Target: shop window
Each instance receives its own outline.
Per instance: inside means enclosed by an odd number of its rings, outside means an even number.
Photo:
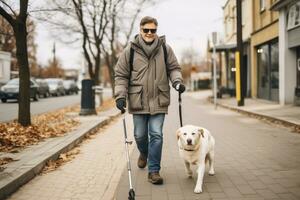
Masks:
[[[258,78],[258,97],[261,98],[274,101],[278,101],[279,99],[279,63],[278,56],[279,58],[278,42],[276,41],[271,41],[273,42],[259,46],[257,50]]]

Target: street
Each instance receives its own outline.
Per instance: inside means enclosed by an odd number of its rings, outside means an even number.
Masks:
[[[56,97],[40,98],[39,97],[39,101],[35,102],[36,101],[31,101],[31,113],[32,115],[44,113],[51,111],[78,104],[80,104],[81,94],[80,92],[79,94],[75,95],[69,95]],[[0,103],[0,122],[10,121],[8,120],[16,119],[18,115],[18,104],[17,100],[11,100],[6,103]],[[111,97],[111,89],[105,88],[103,91],[103,96],[104,98]]]
[[[192,179],[188,179],[185,173],[183,163],[179,156],[175,132],[179,125],[177,94],[173,93],[172,104],[169,109],[169,113],[166,117],[164,129],[164,142],[161,174],[165,180],[164,185],[158,187],[147,182],[147,170],[137,169],[136,163],[138,155],[135,147],[131,157],[133,172],[133,182],[136,193],[136,199],[141,200],[150,199],[154,200],[201,199],[287,199],[291,200],[300,198],[300,135],[291,132],[287,129],[267,124],[255,119],[221,108],[214,110],[214,106],[206,101],[207,91],[193,98],[193,94],[183,94],[183,124],[190,124],[202,126],[210,130],[216,140],[215,176],[209,176],[205,175],[203,193],[194,195],[193,190],[195,183],[195,173]],[[22,187],[9,198],[10,200],[33,199],[81,199],[110,199],[103,196],[109,184],[116,184],[117,188],[115,195],[118,200],[127,199],[128,191],[128,177],[125,163],[122,122],[120,118],[94,138],[84,143],[81,147],[81,153],[73,160],[51,173],[37,177]],[[132,117],[127,117],[128,132],[132,138]],[[122,173],[120,181],[116,180],[113,175]],[[116,191],[108,191],[112,194]]]

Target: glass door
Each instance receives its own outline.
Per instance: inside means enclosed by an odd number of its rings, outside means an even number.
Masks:
[[[263,45],[258,48],[257,49],[257,54],[258,72],[258,97],[260,98],[269,100],[270,87],[269,70],[269,52],[268,45]]]
[[[274,101],[279,101],[279,60],[278,41],[270,43],[258,47],[257,50],[257,54],[258,74],[258,97],[264,99]]]
[[[277,43],[270,44],[270,67],[270,89],[271,87],[270,94],[270,100],[279,102],[279,55],[278,46],[278,42],[275,42]]]

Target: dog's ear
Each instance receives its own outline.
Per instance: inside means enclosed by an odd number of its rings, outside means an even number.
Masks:
[[[204,139],[204,130],[200,128],[199,130],[198,128],[198,132]]]
[[[180,128],[179,129],[178,128],[176,132],[177,140],[178,140],[180,136],[181,132]]]

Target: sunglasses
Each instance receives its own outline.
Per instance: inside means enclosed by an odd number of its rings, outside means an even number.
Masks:
[[[152,34],[156,33],[157,29],[151,29],[143,28],[142,31],[143,29],[143,33],[149,33],[149,30]]]

